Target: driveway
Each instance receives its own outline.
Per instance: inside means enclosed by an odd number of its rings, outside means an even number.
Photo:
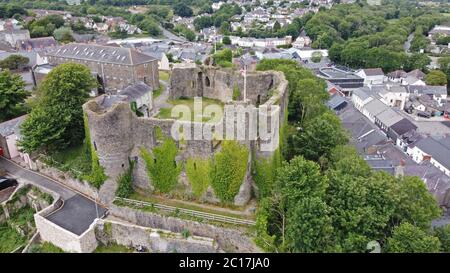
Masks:
[[[2,157],[0,157],[0,167],[5,169],[7,173],[15,178],[20,182],[26,182],[59,194],[64,202],[63,206],[58,210],[46,217],[47,219],[77,235],[80,235],[89,228],[89,227],[97,217],[102,218],[105,214],[107,210],[92,200],[61,184],[56,181],[32,171],[25,169]]]
[[[106,209],[98,205],[94,202],[79,194],[75,194],[75,195],[67,200],[65,200],[62,209],[58,210],[51,214],[46,217],[47,219],[69,231],[77,235],[80,235],[89,228],[89,227],[96,218],[100,218],[106,213]]]

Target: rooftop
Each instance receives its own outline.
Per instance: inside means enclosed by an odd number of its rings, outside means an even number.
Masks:
[[[47,56],[60,57],[74,59],[78,59],[90,61],[127,65],[134,65],[146,63],[157,60],[155,58],[137,51],[133,49],[92,44],[73,43],[49,50],[46,54]]]

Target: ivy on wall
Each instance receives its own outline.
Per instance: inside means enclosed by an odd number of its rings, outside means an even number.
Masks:
[[[106,174],[104,172],[104,168],[100,164],[98,155],[91,141],[89,128],[88,127],[88,121],[87,116],[88,115],[84,114],[84,121],[85,139],[85,143],[88,155],[90,156],[91,164],[91,173],[83,178],[91,184],[98,189],[100,188],[107,178]]]
[[[259,199],[269,196],[273,187],[275,179],[276,171],[277,168],[280,167],[283,160],[281,154],[280,149],[277,149],[271,157],[267,158],[263,158],[257,159],[253,161],[253,179],[259,190]]]
[[[211,184],[217,197],[221,199],[222,202],[232,202],[239,191],[241,185],[245,177],[248,163],[248,148],[234,141],[224,141],[222,144],[222,150],[214,155],[214,162],[210,174]]]
[[[211,161],[207,159],[197,158],[189,158],[186,163],[186,173],[191,185],[193,194],[196,198],[200,198],[206,191],[208,187],[211,183],[210,182],[210,177]]]
[[[116,196],[123,198],[128,198],[134,191],[132,185],[133,178],[132,175],[135,163],[135,162],[130,160],[129,164],[129,168],[122,174],[117,178],[118,187],[116,191]]]
[[[238,88],[237,84],[235,84],[233,90],[232,98],[235,102],[236,101],[240,98],[241,95],[239,87]]]
[[[177,165],[175,159],[177,155],[177,147],[174,141],[170,138],[166,138],[160,146],[153,148],[152,152],[147,151],[143,146],[140,150],[141,156],[145,162],[147,170],[148,175],[151,180],[153,185],[157,191],[161,192],[166,193],[170,192],[176,186],[181,169],[181,165]]]

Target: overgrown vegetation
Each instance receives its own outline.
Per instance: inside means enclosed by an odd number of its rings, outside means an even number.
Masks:
[[[210,178],[211,161],[207,159],[197,158],[189,158],[186,163],[186,174],[192,187],[192,191],[195,197],[199,199],[206,191],[208,187],[211,183]]]
[[[247,169],[249,152],[247,148],[235,141],[223,141],[221,145],[221,152],[215,153],[213,165],[211,169],[211,184],[217,197],[223,202],[228,203],[233,202],[235,197],[239,191],[241,185],[242,185]]]
[[[28,251],[30,253],[66,253],[62,249],[56,246],[49,242],[43,242],[43,243],[35,245],[32,245]]]
[[[130,160],[129,164],[129,168],[122,174],[117,178],[118,187],[117,188],[116,192],[116,196],[123,198],[128,198],[134,191],[132,184],[133,175],[133,171],[135,163],[135,162]]]
[[[256,235],[255,242],[268,251],[297,252],[365,252],[368,242],[375,240],[381,244],[383,251],[394,251],[394,247],[389,247],[389,241],[399,240],[399,232],[394,232],[407,222],[415,227],[404,232],[416,234],[418,240],[433,242],[429,248],[416,248],[435,252],[439,246],[429,233],[431,221],[441,215],[438,204],[418,177],[406,177],[396,178],[386,173],[372,171],[368,165],[358,154],[355,149],[346,145],[348,137],[338,118],[323,106],[326,99],[325,89],[321,81],[291,62],[283,60],[262,61],[258,68],[264,70],[280,70],[284,72],[289,84],[290,97],[289,106],[289,126],[282,132],[286,135],[288,152],[283,154],[287,161],[274,171],[270,170],[270,162],[255,162],[255,183],[266,186],[273,182],[273,187],[263,187],[262,196],[257,214]],[[395,252],[410,252],[408,245],[400,247],[401,243],[396,243]],[[441,235],[443,241],[447,236]],[[261,179],[262,177],[275,179]]]
[[[168,193],[175,187],[178,182],[178,177],[180,173],[182,165],[177,163],[175,159],[177,155],[178,151],[177,147],[174,141],[169,138],[165,138],[163,142],[160,146],[154,147],[151,152],[147,151],[144,147],[141,147],[140,153],[145,162],[148,174],[152,184],[157,191],[164,193]]]

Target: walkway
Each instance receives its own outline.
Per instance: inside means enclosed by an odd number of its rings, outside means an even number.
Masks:
[[[64,205],[58,210],[48,216],[47,219],[75,234],[79,235],[86,231],[97,217],[103,217],[107,210],[92,200],[62,184],[52,179],[30,170],[25,169],[13,162],[2,157],[0,157],[0,167],[5,169],[7,173],[15,178],[20,182],[26,182],[59,194],[64,202]]]

